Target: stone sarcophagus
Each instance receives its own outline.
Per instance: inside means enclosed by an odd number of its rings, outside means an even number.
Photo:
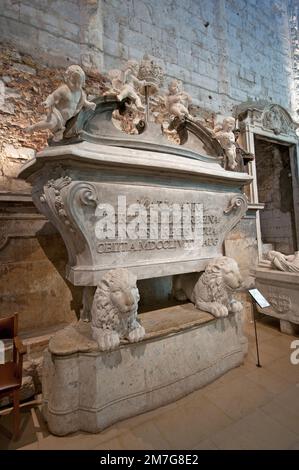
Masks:
[[[85,123],[84,128],[76,142],[65,145],[55,145],[39,153],[35,159],[24,168],[21,175],[32,182],[32,196],[37,207],[55,226],[61,234],[67,247],[69,259],[65,274],[74,285],[95,286],[105,272],[116,267],[125,267],[135,272],[139,279],[203,270],[208,260],[222,254],[222,243],[228,233],[246,212],[247,202],[241,188],[251,180],[247,174],[227,171],[221,167],[218,154],[221,150],[207,131],[205,136],[199,124],[188,122],[188,133],[194,149],[161,141],[159,126],[151,123],[143,134],[124,139],[121,132],[114,128],[112,121],[107,124],[107,101],[100,101],[97,109]],[[98,133],[103,127],[107,136],[114,131],[114,138],[103,137]],[[186,234],[182,222],[190,217],[189,228],[186,220]],[[108,102],[111,115],[115,102]],[[160,138],[155,139],[155,131]],[[194,145],[196,135],[198,143]]]
[[[257,307],[260,312],[273,317],[279,319],[281,331],[288,334],[296,334],[299,330],[299,253],[298,251],[291,255],[286,255],[276,251],[269,251],[266,255],[266,259],[262,260],[259,266],[253,272],[255,279],[256,286],[263,294],[267,299],[271,306],[263,309]]]
[[[138,68],[134,61],[129,61],[122,75],[111,74],[111,88],[91,104],[82,91],[82,72],[75,67],[68,72],[66,86],[46,99],[50,109],[48,119],[31,126],[30,130],[50,128],[53,133],[52,144],[24,167],[20,175],[32,183],[32,197],[37,208],[50,220],[60,233],[68,250],[66,277],[74,285],[85,286],[83,298],[85,316],[80,321],[52,338],[45,356],[43,393],[44,397],[44,412],[51,431],[57,434],[64,434],[80,429],[95,432],[118,420],[156,407],[174,400],[203,385],[241,363],[246,352],[247,342],[242,333],[242,305],[232,298],[232,292],[242,284],[237,262],[223,256],[223,240],[246,212],[247,201],[242,188],[252,180],[249,174],[234,172],[236,151],[231,117],[214,131],[205,127],[200,119],[190,115],[190,98],[176,81],[171,83],[165,96],[157,95],[161,69],[146,58]],[[175,274],[174,295],[179,300],[193,303],[165,309],[157,315],[153,312],[137,316],[139,295],[136,283],[138,279],[161,277]],[[81,93],[80,101],[72,92],[76,86]],[[69,99],[69,107],[65,113],[65,99]],[[176,367],[168,367],[175,356]],[[64,100],[61,106],[59,100],[63,94]]]

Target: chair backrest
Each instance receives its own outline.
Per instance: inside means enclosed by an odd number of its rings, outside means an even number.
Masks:
[[[6,339],[13,338],[17,336],[18,324],[18,317],[16,313],[15,315],[14,315],[10,317],[0,318],[0,339]]]

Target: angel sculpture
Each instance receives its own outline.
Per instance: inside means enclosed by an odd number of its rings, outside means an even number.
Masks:
[[[181,138],[176,130],[175,119],[180,121],[186,117],[193,119],[188,110],[188,107],[191,103],[191,97],[185,92],[182,89],[181,83],[175,80],[169,84],[167,93],[162,96],[160,95],[151,97],[151,111],[154,117],[155,122],[161,124],[162,132],[172,143],[181,144]]]
[[[131,104],[135,105],[138,111],[144,111],[144,107],[141,101],[141,99],[138,93],[139,88],[146,85],[146,82],[137,78],[139,67],[138,61],[133,60],[129,60],[126,65],[124,71],[119,70],[115,69],[108,72],[112,85],[112,87],[103,95],[115,95],[120,102],[128,98],[129,98]]]
[[[28,132],[33,132],[37,130],[49,129],[54,133],[53,140],[57,142],[63,138],[63,134],[65,130],[65,125],[68,120],[78,114],[81,109],[84,108],[95,110],[96,104],[87,100],[83,87],[85,83],[85,74],[82,68],[77,65],[71,65],[66,69],[65,76],[65,83],[61,85],[52,93],[48,96],[44,103],[47,113],[46,118],[32,125],[28,126],[25,130]]]
[[[214,127],[214,134],[216,138],[219,142],[223,149],[224,149],[226,158],[226,162],[228,169],[233,170],[237,167],[236,154],[236,147],[235,136],[233,132],[235,125],[235,119],[232,117],[228,117],[223,119],[222,125]]]
[[[192,101],[190,96],[182,89],[182,84],[176,80],[173,80],[168,86],[168,93],[166,96],[166,100],[168,111],[171,116],[177,117],[180,119],[187,117],[190,119],[193,119],[189,112],[188,108]]]

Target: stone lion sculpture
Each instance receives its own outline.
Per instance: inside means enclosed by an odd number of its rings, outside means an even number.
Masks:
[[[120,339],[126,339],[130,342],[137,342],[143,339],[145,335],[145,329],[138,323],[137,318],[138,302],[140,298],[136,282],[138,278],[126,269],[119,268],[107,272],[100,281],[96,290],[91,310],[92,322],[92,335],[99,345],[99,349],[103,351],[115,349],[120,343]]]
[[[210,262],[203,273],[198,276],[198,274],[188,276],[182,275],[176,277],[174,284],[173,292],[176,299],[183,301],[189,299],[199,309],[210,313],[216,317],[223,317],[227,316],[229,312],[238,313],[242,312],[243,308],[241,303],[233,299],[232,295],[234,290],[240,287],[243,283],[239,270],[238,265],[234,259],[224,256],[215,259]]]

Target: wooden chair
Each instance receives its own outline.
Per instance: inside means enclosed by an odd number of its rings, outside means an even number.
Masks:
[[[0,398],[7,396],[12,396],[13,400],[14,416],[14,438],[16,439],[19,434],[20,421],[19,398],[19,392],[22,382],[23,355],[25,354],[26,350],[17,334],[18,330],[18,315],[16,314],[13,316],[0,319],[0,340],[5,339],[13,339],[13,361],[8,362],[0,365]]]

